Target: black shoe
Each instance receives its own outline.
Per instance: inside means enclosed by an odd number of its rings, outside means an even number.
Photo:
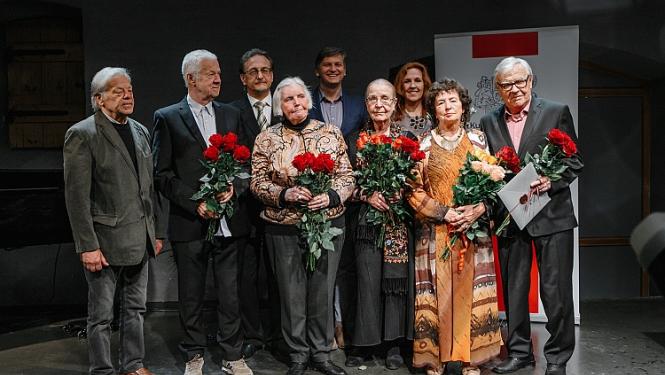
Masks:
[[[514,372],[522,368],[535,365],[535,361],[533,356],[528,356],[530,357],[523,358],[509,357],[498,365],[494,367],[492,371],[499,374],[510,373]]]
[[[307,366],[305,363],[295,362],[291,362],[288,370],[286,374],[287,375],[304,375],[307,368]]]
[[[364,359],[363,357],[354,355],[348,355],[345,362],[345,366],[348,367],[358,367],[363,363]]]
[[[333,363],[333,362],[329,360],[322,362],[312,362],[312,368],[317,371],[327,375],[347,375],[346,371]]]
[[[389,370],[396,370],[400,368],[404,363],[404,361],[401,355],[399,354],[394,354],[386,357],[385,362],[385,368]]]
[[[258,351],[262,349],[262,347],[263,346],[250,343],[244,343],[242,346],[241,352],[242,356],[246,359],[250,358]]]
[[[548,363],[547,366],[545,375],[566,375],[566,364],[558,364]]]

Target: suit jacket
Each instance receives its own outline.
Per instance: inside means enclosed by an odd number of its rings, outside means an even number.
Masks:
[[[77,253],[91,251],[100,248],[110,265],[135,265],[142,261],[147,250],[154,255],[155,233],[155,222],[152,196],[154,191],[149,132],[144,126],[129,118],[127,126],[131,127],[135,148],[137,169],[134,165],[127,148],[113,125],[100,110],[95,114],[74,125],[66,132],[63,150],[64,160],[65,199]]]
[[[231,103],[229,103],[240,111],[244,125],[240,131],[239,138],[240,136],[241,141],[251,149],[253,149],[255,139],[261,131],[255,116],[256,110],[251,105],[246,94],[244,97]],[[274,115],[274,111],[273,109],[269,125],[270,126],[277,124],[281,121],[280,117]]]
[[[341,129],[342,132],[345,137],[361,127],[367,121],[368,117],[364,101],[361,96],[347,95],[343,93],[341,99],[343,107],[343,115]],[[309,112],[309,116],[314,119],[325,122],[320,106],[321,94],[319,87],[317,85],[312,94],[312,108]]]
[[[532,236],[542,236],[574,228],[578,225],[574,213],[569,185],[576,179],[583,169],[582,157],[578,153],[565,160],[568,167],[561,180],[552,183],[549,193],[551,200],[543,209],[524,229]],[[545,145],[547,133],[554,127],[564,131],[577,143],[577,138],[571,113],[567,105],[535,97],[531,99],[531,104],[520,142],[518,154],[523,161],[527,153],[534,154],[541,152],[541,147]],[[494,155],[502,146],[510,146],[514,148],[504,117],[505,105],[484,116],[480,121],[480,125],[488,140],[490,150]],[[505,207],[500,207],[495,216],[495,221],[501,222],[506,214]],[[511,231],[520,230],[512,223],[505,235],[510,235]]]
[[[154,113],[153,156],[155,168],[155,185],[158,192],[168,200],[168,220],[164,211],[158,217],[158,227],[164,221],[168,221],[168,238],[172,241],[192,241],[204,238],[208,225],[208,220],[201,219],[196,212],[199,203],[189,198],[199,190],[200,178],[207,173],[201,162],[207,144],[200,132],[185,96],[179,103],[158,110]],[[213,102],[217,133],[222,134],[229,132],[239,134],[243,126],[240,112],[230,105]],[[246,223],[247,219],[246,212],[238,207],[236,199],[235,213],[227,222],[233,236],[241,236],[249,233]],[[248,189],[248,180],[234,179],[234,185],[236,197]]]

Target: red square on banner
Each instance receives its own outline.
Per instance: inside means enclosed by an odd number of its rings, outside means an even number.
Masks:
[[[522,32],[518,33],[508,33],[494,34],[472,35],[472,58],[479,58],[497,57],[538,55],[538,32]]]

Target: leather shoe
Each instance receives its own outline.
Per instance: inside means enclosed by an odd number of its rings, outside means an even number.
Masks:
[[[492,371],[499,374],[510,373],[514,372],[522,368],[535,365],[535,361],[533,356],[529,356],[525,358],[509,357],[498,365],[494,367]]]
[[[333,363],[333,362],[329,360],[322,362],[313,362],[312,365],[313,369],[326,375],[347,375],[346,371]]]
[[[399,354],[395,354],[393,355],[387,356],[385,360],[385,368],[389,370],[396,370],[400,368],[404,363],[404,361],[401,355]]]
[[[358,367],[363,363],[364,359],[363,357],[355,355],[348,355],[345,361],[345,366],[348,367]]]
[[[247,359],[251,358],[256,352],[262,349],[262,347],[263,346],[250,343],[244,343],[242,346],[241,353],[244,358]]]
[[[546,369],[546,375],[566,375],[566,365],[564,364],[558,364],[548,363]]]
[[[295,362],[291,362],[291,363],[287,372],[286,375],[304,375],[306,370],[307,366],[305,363]]]
[[[154,375],[150,370],[144,367],[143,367],[132,372],[126,373],[121,374],[123,375]]]

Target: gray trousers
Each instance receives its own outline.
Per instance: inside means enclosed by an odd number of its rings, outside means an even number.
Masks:
[[[279,290],[281,309],[281,324],[283,336],[290,350],[290,362],[307,363],[310,358],[315,362],[323,362],[329,360],[334,331],[333,314],[333,296],[337,269],[344,240],[344,233],[333,239],[335,251],[331,252],[323,250],[314,272],[306,271],[304,259],[307,249],[296,234],[278,234],[266,232],[266,245],[276,277]]]
[[[118,371],[121,373],[134,371],[144,366],[143,362],[144,356],[143,316],[146,310],[148,270],[147,257],[140,264],[132,266],[114,266],[106,267],[97,272],[84,271],[88,286],[88,309],[87,332],[90,368],[90,374],[98,375],[115,374],[111,356],[111,329],[110,325],[113,319],[113,313],[114,297],[117,289],[119,308],[119,314],[118,318],[120,334],[119,353],[119,366]]]

